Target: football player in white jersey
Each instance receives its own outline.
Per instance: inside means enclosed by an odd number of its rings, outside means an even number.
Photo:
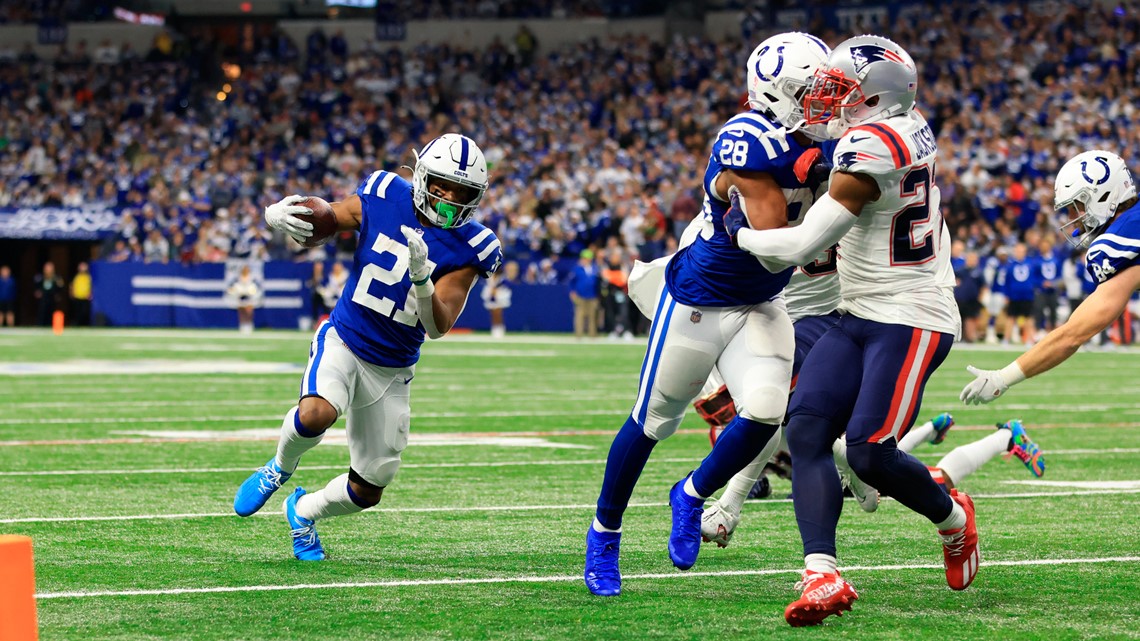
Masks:
[[[705,175],[705,201],[700,230],[695,239],[666,262],[663,285],[655,295],[653,322],[635,405],[611,446],[594,520],[587,534],[584,579],[589,591],[598,596],[617,596],[622,588],[619,561],[622,518],[636,482],[656,443],[673,434],[714,366],[719,369],[742,408],[709,457],[732,461],[677,483],[670,492],[675,530],[686,535],[669,537],[669,555],[679,569],[692,567],[700,547],[700,518],[705,498],[724,485],[732,475],[714,471],[734,467],[741,468],[767,448],[769,457],[779,440],[779,427],[785,413],[794,347],[792,327],[780,295],[791,274],[791,268],[768,269],[732,243],[721,225],[730,200],[744,199],[752,209],[749,221],[759,228],[776,228],[798,218],[814,199],[814,192],[794,170],[795,161],[822,136],[822,128],[793,131],[783,129],[802,123],[802,97],[808,82],[830,51],[822,41],[807,34],[787,33],[771,37],[754,50],[748,61],[749,110],[730,118],[717,135]],[[677,529],[679,520],[691,526]]]
[[[828,194],[817,200],[799,227],[770,230],[749,230],[738,206],[726,213],[726,230],[740,246],[773,267],[802,264],[830,245],[840,242],[841,320],[821,338],[803,364],[789,413],[787,436],[795,466],[793,497],[805,555],[802,596],[786,608],[785,619],[794,626],[819,624],[828,616],[850,608],[858,594],[837,572],[835,532],[842,506],[842,490],[832,455],[832,443],[846,432],[847,457],[854,474],[934,522],[942,539],[947,583],[954,589],[966,589],[976,574],[979,559],[973,502],[961,491],[942,492],[921,462],[896,447],[914,421],[926,381],[947,355],[959,329],[959,316],[953,294],[949,233],[941,218],[933,171],[937,150],[934,135],[915,105],[918,72],[910,55],[895,42],[876,36],[860,36],[841,43],[815,77],[803,104],[808,125],[825,125],[838,142]]]
[[[967,404],[988,403],[1003,395],[1012,386],[1056,367],[1107,327],[1125,311],[1134,292],[1140,289],[1140,211],[1135,184],[1123,159],[1115,153],[1096,150],[1082,153],[1068,161],[1058,172],[1055,183],[1055,211],[1069,213],[1069,220],[1062,228],[1062,232],[1075,247],[1087,247],[1086,267],[1097,287],[1072,313],[1068,320],[1051,332],[1031,349],[1000,370],[981,370],[971,366],[967,369],[976,378],[964,387],[960,399]]]
[[[234,510],[240,517],[254,514],[292,476],[305,452],[319,444],[327,429],[342,415],[346,416],[350,462],[348,472],[332,479],[325,487],[310,494],[298,486],[284,501],[285,518],[290,528],[294,557],[304,561],[322,561],[326,556],[314,525],[322,519],[356,513],[376,505],[399,468],[410,430],[410,387],[425,336],[438,339],[452,329],[478,276],[490,277],[502,261],[501,246],[493,232],[471,219],[488,185],[487,163],[477,145],[465,136],[449,133],[432,140],[419,152],[410,182],[398,174],[378,169],[365,178],[351,197],[331,204],[340,230],[359,229],[360,236],[348,282],[329,319],[320,325],[313,340],[297,406],[286,412],[275,456],[246,479],[235,493]],[[294,215],[312,211],[296,203],[305,199],[292,195],[266,209],[266,222],[302,242],[312,236],[312,224]]]

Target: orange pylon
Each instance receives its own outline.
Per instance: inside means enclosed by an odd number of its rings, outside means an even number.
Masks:
[[[35,595],[32,539],[26,536],[10,535],[0,535],[0,641],[36,641],[38,637]]]

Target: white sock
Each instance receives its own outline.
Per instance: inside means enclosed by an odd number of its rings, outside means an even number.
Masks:
[[[722,507],[735,514],[740,514],[744,502],[755,483],[759,478],[767,461],[758,457],[733,477],[729,482],[718,502]]]
[[[995,457],[1007,451],[1012,434],[1009,430],[999,429],[988,436],[963,446],[956,448],[943,457],[937,464],[956,486],[967,477],[975,472],[983,465]]]
[[[296,425],[296,415],[299,409],[295,406],[287,414],[282,425],[276,457],[276,464],[284,471],[291,474],[296,470],[301,457],[305,452],[319,444],[323,437],[324,432],[314,437],[306,437],[297,432]]]
[[[810,572],[815,572],[827,574],[833,574],[837,572],[837,558],[831,555],[821,554],[816,553],[814,554],[809,554],[805,556],[805,563],[806,569]]]
[[[304,495],[296,502],[296,515],[315,521],[329,517],[345,515],[359,512],[365,509],[353,502],[349,494],[348,485],[348,474],[346,473],[331,480],[322,490]]]
[[[696,490],[692,480],[692,474],[686,480],[683,486],[683,491],[689,496],[695,498],[700,498],[702,499],[707,498],[700,495]]]
[[[935,432],[933,422],[929,421],[920,426],[912,428],[897,444],[898,449],[905,452],[911,452],[919,445],[925,442],[929,442],[933,437]]]
[[[596,532],[605,533],[621,533],[621,528],[615,529],[617,530],[606,528],[596,517],[593,522],[593,528]]]
[[[967,518],[963,508],[955,501],[952,501],[953,508],[951,513],[944,521],[935,524],[939,531],[943,532],[961,529],[966,525]]]

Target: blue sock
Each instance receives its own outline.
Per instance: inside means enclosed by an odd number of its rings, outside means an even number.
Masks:
[[[794,466],[792,481],[794,509],[803,544],[804,554],[824,554],[835,557],[836,553],[836,529],[843,505],[843,494],[841,484],[832,453],[833,433],[829,420],[810,414],[795,414],[786,428],[788,443]]]
[[[621,527],[622,517],[638,479],[657,441],[646,436],[642,427],[630,416],[617,434],[612,444],[608,455],[603,484],[597,505],[596,518],[606,528],[616,530]]]
[[[314,438],[322,435],[324,432],[314,432],[307,429],[301,421],[299,414],[299,411],[294,413],[294,428],[299,435],[305,438]]]
[[[757,457],[779,428],[778,425],[761,423],[738,415],[726,427],[717,439],[715,446],[692,475],[693,486],[701,496],[707,497],[726,485],[730,479]]]

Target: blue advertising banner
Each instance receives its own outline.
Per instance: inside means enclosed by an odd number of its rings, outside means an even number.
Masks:
[[[237,328],[236,298],[228,292],[244,266],[248,265],[260,293],[255,306],[254,325],[259,328],[295,329],[312,322],[312,292],[308,285],[312,272],[312,264],[284,262],[251,263],[236,261],[196,265],[95,262],[91,263],[94,313],[102,315],[111,326],[211,328]],[[573,327],[573,310],[568,285],[510,284],[512,305],[503,312],[508,331],[569,332]],[[489,330],[490,318],[480,295],[486,282],[480,279],[455,327],[477,330]]]
[[[119,214],[113,209],[104,207],[86,208],[42,207],[30,207],[16,208],[6,207],[0,209],[0,238],[30,239],[77,240],[98,240],[114,234],[119,221]]]

